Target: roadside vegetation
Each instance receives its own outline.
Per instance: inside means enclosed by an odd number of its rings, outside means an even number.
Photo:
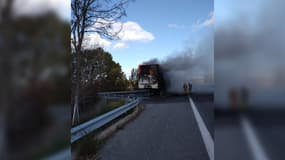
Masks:
[[[99,116],[108,112],[125,104],[125,100],[123,99],[107,99],[109,100],[103,99],[98,99],[98,102],[94,104],[89,104],[85,106],[80,114],[80,118],[78,123],[74,124],[74,126],[85,122]]]
[[[72,80],[71,95],[72,117],[72,126],[81,123],[110,111],[126,103],[125,100],[104,100],[97,96],[97,92],[116,91],[122,91],[130,89],[130,83],[123,71],[120,64],[114,61],[112,55],[97,44],[92,44],[92,46],[86,46],[87,38],[92,32],[97,34],[100,36],[110,40],[119,39],[118,34],[121,30],[120,26],[117,30],[113,27],[114,22],[118,22],[122,17],[126,16],[126,7],[132,0],[114,0],[109,1],[93,0],[71,0],[71,31],[72,65]],[[72,144],[72,153],[81,155],[76,159],[96,159],[96,157],[92,157],[97,150],[100,143],[102,142],[93,141],[94,134],[100,131],[95,131],[95,132]],[[128,114],[123,114],[119,119]]]
[[[78,70],[80,77],[76,79],[72,79],[72,83],[75,84],[75,81],[79,81],[79,88],[76,89],[76,85],[72,85],[72,95],[77,90],[79,98],[78,99],[77,109],[79,110],[79,119],[76,112],[74,121],[71,122],[73,126],[82,122],[91,117],[95,117],[95,116],[107,111],[113,107],[105,107],[109,102],[101,99],[97,95],[98,92],[119,91],[123,91],[128,90],[129,86],[129,81],[124,73],[121,68],[120,64],[114,61],[110,53],[106,51],[102,48],[96,48],[82,51],[80,55],[80,65]],[[122,101],[112,100],[111,103],[118,103],[123,104]],[[75,100],[73,95],[71,100],[72,106],[74,106]],[[86,112],[87,118],[85,115]]]
[[[4,119],[8,126],[3,128],[6,136],[4,138],[8,143],[1,147],[5,148],[5,154],[11,159],[39,159],[41,155],[47,155],[44,153],[51,153],[64,146],[68,146],[69,142],[68,131],[70,118],[68,116],[70,112],[70,79],[71,75],[70,64],[71,60],[69,34],[69,23],[61,19],[55,14],[52,12],[30,17],[28,15],[12,18],[7,15],[0,24],[1,44],[3,56],[5,57],[2,66],[5,66],[3,74],[5,79],[2,83],[1,91],[6,95],[2,100],[5,105],[1,106],[4,112]],[[14,15],[13,10],[9,10],[9,5],[12,6],[15,1],[12,0],[0,7],[6,10],[7,14]],[[61,117],[57,116],[56,112],[62,112]],[[5,155],[1,155],[1,159],[5,159]]]
[[[93,131],[93,132],[72,144],[72,150],[73,156],[72,158],[76,160],[87,160],[85,159],[99,160],[100,158],[99,152],[103,145],[105,144],[109,137],[119,130],[122,130],[127,124],[128,123],[136,118],[143,110],[143,105],[139,105],[139,106],[131,110],[112,121],[108,123],[108,124],[97,130]],[[103,137],[104,138],[99,138],[99,136]],[[113,103],[117,103],[115,102],[110,102]],[[104,136],[101,135],[104,134]]]

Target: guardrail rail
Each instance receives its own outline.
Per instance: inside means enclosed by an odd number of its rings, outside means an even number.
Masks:
[[[120,107],[106,113],[100,116],[83,123],[72,128],[71,129],[71,143],[72,143],[78,140],[97,129],[105,125],[113,120],[118,117],[125,113],[131,109],[135,107],[139,104],[140,100],[139,98],[133,98],[130,102]]]
[[[151,96],[151,92],[148,90],[136,90],[134,91],[126,91],[110,92],[99,92],[98,95],[102,97],[113,98],[125,98],[130,96],[137,97]]]

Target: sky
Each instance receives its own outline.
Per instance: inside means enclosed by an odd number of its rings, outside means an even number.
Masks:
[[[182,53],[189,48],[201,47],[201,42],[215,28],[215,91],[219,92],[215,97],[215,101],[219,101],[219,96],[226,98],[228,89],[234,86],[248,86],[252,89],[251,93],[263,93],[266,97],[270,93],[275,92],[279,95],[284,92],[284,58],[284,43],[283,41],[285,33],[282,27],[285,24],[284,19],[280,18],[284,11],[284,1],[278,0],[267,1],[265,0],[252,0],[250,4],[245,0],[236,1],[232,0],[212,0],[136,0],[127,7],[127,17],[124,17],[119,23],[123,23],[123,29],[119,36],[122,39],[118,41],[111,41],[103,39],[98,35],[91,35],[86,37],[90,39],[87,45],[93,46],[98,43],[111,53],[115,61],[120,63],[125,73],[129,75],[131,69],[136,67],[141,63],[149,60],[155,58],[163,60],[178,53]],[[19,15],[38,15],[50,10],[54,11],[63,19],[69,21],[70,17],[70,1],[64,0],[28,0],[24,1],[20,0],[16,0],[14,7],[15,13]],[[262,100],[266,100],[262,96],[256,94],[257,99]],[[273,100],[284,102],[283,98]],[[215,17],[213,13],[215,7]]]
[[[120,63],[124,72],[128,77],[132,68],[136,68],[141,63],[150,59],[156,58],[162,60],[176,52],[183,50],[183,48],[195,47],[200,39],[208,32],[212,32],[211,28],[214,22],[214,16],[213,12],[214,8],[214,4],[213,0],[140,0],[136,0],[128,5],[126,9],[127,15],[118,23],[123,25],[123,29],[119,36],[120,36],[121,40],[115,41],[106,40],[95,34],[85,36],[88,41],[87,46],[101,46],[112,54],[114,60]],[[54,11],[63,19],[69,21],[70,19],[70,1],[62,0],[26,0],[24,5],[22,0],[16,0],[14,7],[17,15],[38,15],[50,10]]]
[[[212,26],[214,20],[213,11],[214,5],[212,0],[167,0],[169,1],[161,0],[152,1],[150,0],[137,0],[127,6],[127,17],[122,19],[123,27],[124,29],[126,25],[126,29],[123,40],[108,43],[105,47],[112,55],[115,61],[120,63],[124,72],[129,75],[131,69],[136,67],[141,63],[150,59],[155,58],[162,60],[174,53],[181,50],[186,47],[195,47],[195,44],[209,31],[208,27]]]

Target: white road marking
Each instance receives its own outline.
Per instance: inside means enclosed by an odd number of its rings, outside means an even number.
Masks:
[[[195,105],[192,99],[189,96],[189,99],[192,109],[194,113],[195,118],[198,124],[200,131],[203,140],[210,159],[210,160],[214,160],[214,143],[212,138],[204,122]]]
[[[270,160],[265,152],[265,151],[262,147],[262,146],[251,124],[247,118],[243,115],[240,118],[243,131],[245,135],[250,148],[252,152],[252,154],[255,160]]]

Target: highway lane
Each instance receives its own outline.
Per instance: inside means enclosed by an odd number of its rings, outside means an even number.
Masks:
[[[241,159],[248,160],[280,160],[284,159],[285,155],[284,149],[285,140],[284,135],[285,131],[284,124],[285,123],[284,110],[264,109],[250,109],[243,112],[227,112],[216,114],[215,119],[215,151],[216,159],[222,160],[226,160],[230,159],[237,160]]]
[[[219,115],[215,114],[215,146],[215,159],[222,160],[253,160],[253,158],[251,154],[249,146],[247,145],[247,141],[242,130],[242,128],[240,122],[239,114],[233,113],[226,113],[225,114]]]
[[[214,108],[213,101],[212,101],[208,99],[201,99],[193,97],[194,98],[192,98],[202,118],[207,128],[210,133],[212,138],[214,138]]]
[[[208,160],[209,158],[208,154],[192,109],[189,102],[188,97],[164,97],[160,98],[158,97],[149,99],[144,101],[145,109],[135,120],[126,125],[123,129],[119,131],[107,141],[99,152],[100,158],[103,160],[118,160],[116,159],[131,160],[135,159],[138,160],[174,160],[172,159],[187,160],[191,159],[200,160]],[[200,107],[203,103],[197,105],[199,112],[201,112]],[[207,125],[213,124],[208,119]],[[203,119],[205,115],[211,115],[207,113],[202,116]],[[209,125],[207,128],[211,128]]]
[[[265,109],[263,110],[259,109],[261,110],[256,110],[246,113],[246,115],[251,123],[256,133],[262,147],[268,159],[273,160],[283,160],[285,156],[284,147],[285,143],[285,139],[284,135],[285,131],[284,125],[285,123],[285,119],[284,115],[285,111],[281,109]]]

